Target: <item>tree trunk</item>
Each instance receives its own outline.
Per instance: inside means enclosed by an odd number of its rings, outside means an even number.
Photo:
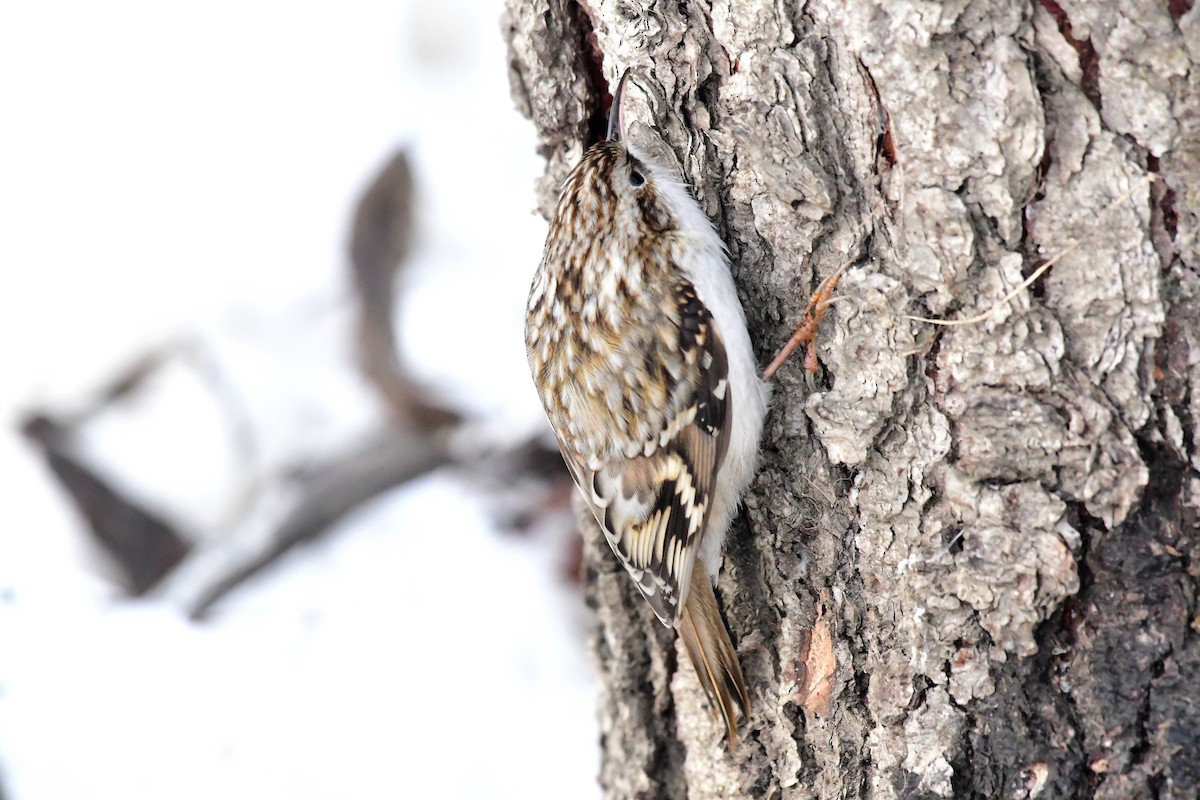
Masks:
[[[601,679],[602,786],[616,798],[1196,797],[1200,790],[1200,547],[1197,424],[1200,419],[1200,11],[1188,0],[994,2],[899,0],[729,0],[650,3],[627,0],[509,0],[505,21],[514,98],[537,127],[549,165],[539,198],[548,213],[559,182],[601,130],[608,82],[629,66],[640,74],[629,110],[676,164],[726,241],[758,354],[764,363],[786,341],[818,281],[849,263],[822,329],[815,386],[796,358],[778,376],[758,474],[730,538],[718,590],[750,684],[753,711],[739,748],[728,755],[687,660],[651,614],[584,515],[597,625],[592,643]],[[1057,255],[1054,265],[1024,290],[1021,283]]]

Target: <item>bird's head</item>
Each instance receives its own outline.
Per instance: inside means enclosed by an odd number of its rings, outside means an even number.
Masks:
[[[579,237],[602,239],[607,236],[614,236],[632,246],[642,237],[661,235],[676,228],[678,220],[673,210],[672,194],[682,189],[670,170],[654,163],[627,141],[624,102],[631,72],[626,70],[613,94],[607,137],[589,149],[567,179],[555,213],[555,223],[574,233],[571,238],[581,244]]]

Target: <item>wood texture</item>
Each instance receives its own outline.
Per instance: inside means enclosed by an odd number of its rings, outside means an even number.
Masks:
[[[738,751],[727,757],[693,674],[592,530],[587,550],[597,625],[592,645],[602,680],[602,784],[611,798],[1194,797],[1200,792],[1200,621],[1195,604],[1200,555],[1197,422],[1200,418],[1200,13],[1188,0],[1012,3],[857,0],[682,2],[509,0],[504,23],[515,102],[538,128],[548,169],[538,191],[544,212],[604,114],[606,83],[631,66],[643,77],[629,107],[634,130],[679,167],[726,242],[761,360],[784,343],[817,282],[849,262],[819,344],[825,370],[811,390],[798,358],[779,373],[758,477],[730,543],[719,590],[750,686],[754,717]],[[943,327],[911,318],[968,319],[992,309],[1042,263],[1066,251],[1047,273],[981,322]]]

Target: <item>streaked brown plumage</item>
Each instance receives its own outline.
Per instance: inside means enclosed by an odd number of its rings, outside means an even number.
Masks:
[[[748,715],[749,699],[737,655],[717,605],[710,580],[719,570],[722,543],[742,492],[753,475],[769,390],[760,379],[722,244],[699,207],[673,175],[622,140],[619,117],[626,75],[615,93],[609,139],[590,148],[564,184],[529,299],[525,336],[532,375],[570,471],[613,549],[662,623],[678,629],[707,696],[722,714],[731,746],[736,743],[737,714]],[[705,569],[694,570],[698,557]]]

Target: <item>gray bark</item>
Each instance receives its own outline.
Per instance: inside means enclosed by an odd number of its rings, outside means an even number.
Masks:
[[[1200,791],[1200,622],[1196,601],[1200,548],[1197,424],[1200,413],[1200,13],[1189,0],[1023,3],[856,0],[680,2],[509,0],[505,21],[514,99],[536,125],[548,164],[539,199],[548,213],[558,184],[597,134],[609,81],[632,66],[643,89],[629,111],[660,139],[727,243],[758,354],[764,363],[786,340],[818,281],[849,262],[818,347],[824,370],[810,390],[799,358],[780,371],[759,470],[729,542],[719,591],[749,681],[754,710],[742,745],[728,755],[686,659],[646,608],[583,515],[596,628],[592,643],[601,678],[602,786],[616,798],[1195,797]],[[1048,272],[980,322],[942,327],[912,318],[971,319],[996,306],[1041,264],[1066,250]]]

